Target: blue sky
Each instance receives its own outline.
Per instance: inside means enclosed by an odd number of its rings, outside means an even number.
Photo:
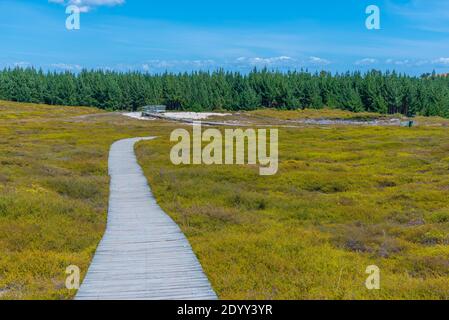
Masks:
[[[82,68],[103,68],[123,71],[136,70],[152,72],[202,70],[221,68],[246,71],[254,67],[267,67],[280,70],[307,68],[311,70],[345,71],[350,70],[387,69],[414,74],[433,71],[449,73],[449,1],[443,0],[332,0],[270,0],[230,0],[216,1],[194,0],[188,1],[114,0],[0,0],[0,67],[11,66],[34,66],[46,69],[78,71]],[[81,30],[70,31],[65,28],[66,17],[65,6],[75,2],[81,9]],[[373,3],[381,9],[381,30],[368,30],[365,26],[365,8]]]

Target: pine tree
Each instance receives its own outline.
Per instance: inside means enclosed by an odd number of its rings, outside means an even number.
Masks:
[[[383,113],[401,113],[408,116],[420,115],[436,115],[449,117],[449,77],[438,76],[435,72],[416,77],[408,76],[391,72],[370,71],[365,74],[358,72],[337,73],[333,74],[325,72],[312,74],[306,71],[281,72],[255,69],[247,74],[218,70],[214,72],[198,72],[174,74],[167,72],[163,74],[144,74],[137,72],[120,73],[100,70],[83,70],[79,73],[63,72],[45,72],[31,68],[7,68],[0,72],[0,99],[27,102],[54,104],[91,106],[113,110],[137,110],[147,104],[165,104],[172,110],[252,110],[260,107],[286,109],[333,107],[357,112],[364,111]]]

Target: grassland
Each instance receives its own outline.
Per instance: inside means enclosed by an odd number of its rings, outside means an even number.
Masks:
[[[239,299],[449,299],[449,206],[446,201],[449,190],[449,131],[442,119],[424,119],[430,125],[413,128],[328,126],[324,127],[284,128],[280,130],[280,171],[275,177],[260,177],[255,166],[172,166],[169,160],[169,134],[178,124],[159,121],[138,121],[88,108],[74,108],[0,102],[0,299],[71,299],[75,292],[64,289],[65,267],[78,264],[84,274],[105,228],[108,194],[107,158],[110,144],[117,139],[139,136],[159,136],[156,140],[137,144],[137,154],[159,203],[175,220],[185,232],[220,298]],[[365,268],[374,263],[381,268],[382,290],[369,292],[365,287]],[[293,119],[304,116],[302,112],[291,113],[258,111],[258,116],[276,119]],[[321,117],[317,111],[304,111],[318,117],[335,118],[359,116],[326,110]]]
[[[118,115],[105,113],[93,108],[74,108],[12,103],[0,101],[0,110],[0,299],[70,299],[76,293],[65,288],[65,268],[70,265],[78,265],[84,275],[105,227],[108,199],[108,185],[107,162],[110,145],[117,139],[156,134],[170,125],[155,122],[135,121]]]
[[[274,177],[260,177],[256,167],[240,166],[172,166],[168,160],[169,148],[166,137],[138,145],[138,156],[160,204],[179,224],[187,235],[220,297],[227,299],[449,299],[449,206],[447,202],[449,187],[449,132],[446,128],[418,127],[413,129],[394,127],[345,127],[284,128],[280,132],[280,171]],[[365,286],[367,266],[375,264],[381,268],[382,290],[369,292]]]

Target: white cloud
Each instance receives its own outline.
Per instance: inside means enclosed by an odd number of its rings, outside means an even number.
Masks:
[[[443,57],[440,58],[432,60],[412,60],[406,59],[402,60],[388,59],[384,62],[388,65],[403,66],[411,67],[432,66],[430,65],[448,66],[449,64],[449,58]]]
[[[241,69],[251,69],[255,67],[260,68],[266,67],[270,68],[287,70],[292,69],[297,69],[309,66],[312,67],[325,66],[331,64],[330,60],[313,56],[306,59],[300,59],[287,56],[261,57],[247,57],[243,56],[231,60],[217,61],[212,59],[198,60],[151,60],[143,62],[138,68],[146,72],[156,72],[168,70],[172,71],[181,70],[211,70],[219,68],[229,69],[231,70],[236,68]]]
[[[331,62],[329,60],[318,57],[313,56],[309,58],[309,63],[316,65],[329,65]]]
[[[32,65],[28,62],[22,61],[18,62],[16,62],[14,63],[14,67],[23,68],[27,68],[31,66]]]
[[[55,3],[67,6],[68,5],[74,5],[78,6],[81,12],[89,12],[92,8],[96,7],[105,6],[110,6],[110,7],[124,4],[126,0],[47,0],[51,3]]]
[[[405,65],[409,65],[411,64],[410,60],[407,59],[401,60],[388,59],[384,62],[387,64],[401,66]]]
[[[355,62],[355,65],[362,66],[370,65],[374,64],[378,62],[378,60],[373,58],[366,58],[359,60]]]
[[[79,65],[75,64],[73,64],[57,63],[49,65],[53,68],[69,71],[79,71],[83,68]]]
[[[209,59],[207,60],[151,60],[146,62],[142,65],[142,69],[146,71],[153,69],[164,69],[181,67],[190,68],[203,68],[212,67],[216,64],[214,60]]]
[[[423,66],[429,64],[429,61],[425,60],[419,60],[415,62],[415,66]]]
[[[276,57],[270,57],[266,58],[256,57],[240,57],[236,59],[236,63],[238,64],[242,64],[254,66],[268,66],[290,64],[296,61],[296,60],[290,57],[286,56],[280,56]]]
[[[433,64],[444,65],[449,65],[449,58],[447,57],[443,57],[436,59],[432,61]]]

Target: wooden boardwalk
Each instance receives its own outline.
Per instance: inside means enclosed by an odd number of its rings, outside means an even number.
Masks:
[[[186,238],[172,219],[164,213],[155,200],[134,154],[134,145],[137,141],[153,139],[151,138],[137,138],[118,141],[112,145],[109,157],[109,173],[111,178],[108,220],[106,232],[97,250],[87,274],[75,299],[80,300],[179,300],[202,299],[218,299],[213,290]]]

